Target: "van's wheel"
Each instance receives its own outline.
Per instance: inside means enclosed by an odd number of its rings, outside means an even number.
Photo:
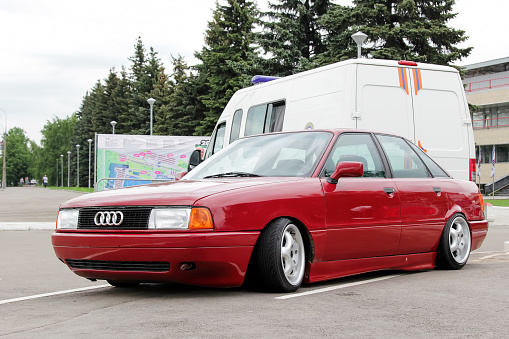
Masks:
[[[466,263],[469,257],[471,248],[471,239],[470,228],[465,218],[462,214],[456,213],[447,222],[442,235],[437,251],[436,265],[440,268],[447,269],[455,269],[453,270],[461,269]]]
[[[306,259],[304,242],[299,228],[289,219],[285,218],[281,218],[270,223],[263,231],[260,237],[256,252],[256,259],[258,271],[258,277],[266,289],[275,292],[292,292],[297,290],[300,286],[303,280],[305,269]]]
[[[139,286],[139,283],[135,282],[122,282],[110,280],[107,280],[107,282],[111,285],[115,287],[122,288],[130,288]]]

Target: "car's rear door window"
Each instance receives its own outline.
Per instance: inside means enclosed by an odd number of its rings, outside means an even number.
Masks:
[[[423,162],[420,158],[405,140],[399,137],[386,135],[376,135],[386,155],[392,170],[394,178],[425,178],[430,177],[430,174]]]

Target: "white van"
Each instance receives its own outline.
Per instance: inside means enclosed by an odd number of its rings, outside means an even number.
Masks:
[[[347,128],[380,131],[404,136],[423,149],[455,178],[475,181],[475,150],[472,125],[465,93],[458,71],[451,67],[405,61],[366,59],[354,59],[333,64],[282,78],[253,77],[253,82],[261,82],[254,86],[239,90],[233,95],[220,117],[211,138],[205,157],[210,156],[240,137],[269,132],[329,128]]]

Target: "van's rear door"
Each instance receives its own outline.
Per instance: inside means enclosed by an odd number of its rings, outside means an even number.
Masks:
[[[462,85],[458,73],[454,72],[415,68],[411,70],[412,94],[414,111],[415,131],[415,142],[431,156],[456,179],[469,180],[469,168],[470,148],[474,141],[469,140],[469,128],[471,128],[468,108],[464,100]]]
[[[357,64],[357,88],[356,109],[358,113],[357,124],[357,129],[366,129],[396,134],[403,136],[411,140],[414,140],[414,118],[412,112],[412,104],[409,79],[407,68],[378,65],[361,64]]]

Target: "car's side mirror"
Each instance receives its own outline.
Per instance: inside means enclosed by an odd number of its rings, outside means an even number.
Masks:
[[[327,182],[333,184],[337,184],[340,177],[361,177],[364,171],[363,167],[363,163],[359,162],[349,161],[344,161],[337,164],[335,172],[331,176],[327,178]]]
[[[194,150],[191,155],[190,158],[187,172],[189,172],[201,163],[201,151],[199,150]]]

